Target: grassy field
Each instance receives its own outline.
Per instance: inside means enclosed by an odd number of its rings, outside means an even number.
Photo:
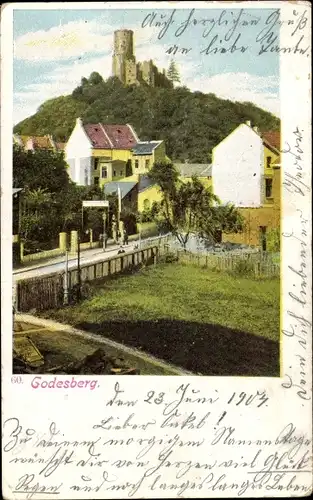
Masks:
[[[94,286],[92,297],[75,306],[45,313],[44,315],[62,322],[67,323],[143,350],[183,368],[198,373],[209,375],[279,376],[279,298],[280,288],[278,279],[256,280],[248,278],[236,278],[227,274],[214,272],[188,265],[172,264],[166,264],[155,267],[146,268],[135,274],[119,277]]]

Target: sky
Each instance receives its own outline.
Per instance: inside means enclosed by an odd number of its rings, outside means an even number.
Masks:
[[[92,71],[98,71],[105,79],[112,75],[113,32],[117,29],[130,29],[134,31],[134,53],[137,61],[152,59],[159,69],[168,68],[170,61],[174,59],[179,70],[182,84],[195,91],[214,93],[219,97],[235,101],[249,101],[279,117],[280,112],[279,93],[279,55],[273,51],[258,55],[260,44],[256,39],[258,35],[275,15],[274,11],[269,9],[218,9],[172,9],[148,8],[137,9],[53,10],[15,10],[13,26],[14,40],[14,62],[13,67],[14,89],[14,124],[35,113],[39,106],[48,99],[69,94],[79,85],[82,77],[88,77]],[[175,45],[179,48],[176,54],[166,52]],[[187,54],[181,53],[181,49],[190,49]],[[246,47],[245,52],[240,51],[240,47]]]

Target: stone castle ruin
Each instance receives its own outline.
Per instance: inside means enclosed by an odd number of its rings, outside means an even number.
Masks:
[[[121,29],[114,32],[114,46],[112,70],[113,76],[119,78],[124,85],[148,85],[154,87],[173,87],[172,82],[167,78],[165,70],[160,72],[153,62],[153,60],[137,62],[134,53],[134,34],[132,30]]]

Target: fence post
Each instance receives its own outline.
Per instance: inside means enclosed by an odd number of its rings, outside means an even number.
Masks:
[[[65,232],[60,232],[59,235],[59,248],[62,252],[66,252],[67,250],[67,233]]]
[[[20,242],[20,261],[23,262],[24,260],[24,242]]]
[[[71,231],[71,235],[70,252],[73,253],[77,253],[78,251],[78,233],[76,230],[72,230],[74,231]]]

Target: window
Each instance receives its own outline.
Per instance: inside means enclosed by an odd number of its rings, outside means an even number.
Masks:
[[[116,177],[116,170],[113,170],[113,177]]]
[[[123,176],[123,170],[120,171],[120,176]]]
[[[272,179],[265,179],[265,192],[266,198],[271,198],[272,196]]]
[[[99,185],[99,177],[94,177],[94,185]]]
[[[267,168],[271,168],[271,158],[272,157],[268,156],[266,158],[266,166]]]
[[[148,159],[146,159],[145,162],[145,168],[148,169],[149,169],[150,164],[150,160]]]
[[[143,203],[144,209],[146,211],[150,209],[150,201],[149,199],[145,199]]]
[[[139,160],[135,160],[135,168],[139,168]]]
[[[106,167],[102,167],[101,175],[102,179],[107,178],[107,169]]]
[[[95,158],[94,161],[94,170],[97,170],[99,166],[99,162],[100,158]]]

